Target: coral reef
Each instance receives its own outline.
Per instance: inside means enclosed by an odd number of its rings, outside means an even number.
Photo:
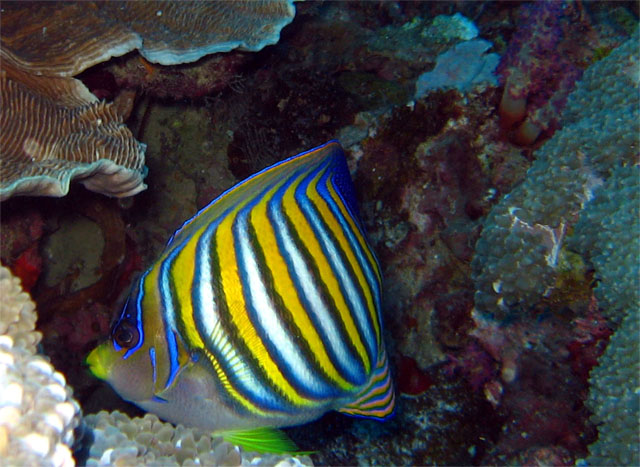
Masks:
[[[610,178],[595,192],[593,200],[587,205],[576,227],[573,239],[583,255],[590,258],[596,270],[595,277],[599,282],[594,292],[610,320],[619,325],[606,350],[591,373],[588,404],[594,412],[594,421],[598,423],[599,435],[597,442],[589,447],[590,455],[586,460],[589,465],[638,465],[640,461],[640,395],[637,390],[640,386],[640,290],[638,286],[640,271],[638,260],[640,252],[640,167],[635,166],[615,168]]]
[[[35,306],[26,293],[22,291],[19,280],[13,276],[7,268],[0,265],[0,362],[0,456],[4,465],[42,465],[65,466],[73,465],[71,446],[74,440],[74,429],[80,424],[80,407],[72,397],[72,392],[61,373],[57,372],[45,358],[35,353],[42,334],[35,330],[36,315]]]
[[[499,57],[496,53],[485,54],[485,52],[493,46],[490,42],[479,39],[462,42],[437,57],[437,61],[434,70],[420,75],[416,83],[416,100],[422,97],[430,90],[455,88],[462,92],[470,90],[472,86],[482,83],[497,85],[497,80],[493,73],[499,61]]]
[[[637,162],[636,90],[634,53],[625,64],[614,50],[638,27],[638,3],[607,2],[296,2],[296,20],[283,30],[280,42],[255,53],[236,51],[208,56],[189,64],[165,67],[148,61],[136,52],[102,62],[75,76],[98,98],[125,102],[117,108],[136,138],[146,143],[147,190],[131,198],[113,200],[73,185],[65,198],[14,197],[0,204],[0,259],[22,278],[38,305],[38,329],[43,335],[40,347],[72,387],[85,412],[112,411],[86,417],[100,442],[91,444],[92,429],[87,429],[77,461],[142,463],[165,456],[187,459],[169,440],[189,446],[190,460],[206,444],[236,462],[236,451],[217,439],[173,431],[127,404],[89,375],[81,361],[107,329],[133,277],[155,258],[176,226],[235,182],[281,159],[338,136],[346,149],[362,216],[385,277],[384,336],[399,395],[397,417],[382,425],[331,414],[310,425],[286,430],[317,464],[545,464],[573,464],[578,457],[592,464],[635,459],[617,448],[614,433],[627,433],[612,397],[629,397],[620,381],[634,363],[628,322],[615,294],[633,302],[632,290],[606,285],[629,277],[608,249],[606,236],[630,235],[632,229],[599,228],[598,219],[609,226],[613,217],[591,217],[589,205],[621,206],[626,203],[607,201],[619,189],[633,194],[621,175]],[[477,38],[491,42],[502,59],[500,85],[473,86],[468,90],[432,90],[412,103],[419,75],[434,70],[439,56],[462,41]],[[517,267],[502,256],[531,250],[538,263]],[[525,112],[514,117],[501,98],[511,89]],[[524,287],[527,296],[496,294],[497,290]],[[546,217],[537,225],[529,210],[532,206]],[[3,2],[3,32],[8,9],[21,4]],[[493,222],[497,241],[505,248],[490,246]],[[493,275],[481,283],[483,263]],[[22,17],[9,28],[26,24],[33,19]],[[589,240],[601,248],[587,252]],[[37,23],[41,9],[30,9]],[[582,82],[574,76],[586,69]],[[67,235],[83,241],[66,242]],[[154,425],[162,435],[154,438]]]
[[[565,125],[536,152],[537,157],[524,182],[501,200],[493,209],[485,221],[483,233],[477,244],[472,266],[477,287],[476,306],[480,311],[500,319],[529,308],[552,290],[563,263],[562,256],[568,230],[574,224],[585,205],[593,196],[593,191],[616,165],[634,163],[637,154],[638,108],[638,60],[634,40],[630,39],[607,57],[593,65],[585,74],[576,91],[570,96],[565,113]]]

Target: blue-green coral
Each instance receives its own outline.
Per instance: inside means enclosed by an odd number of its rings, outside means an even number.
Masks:
[[[587,403],[594,412],[594,421],[599,424],[599,440],[589,447],[590,455],[586,462],[591,465],[640,465],[640,340],[640,291],[638,281],[640,277],[640,168],[636,165],[616,168],[605,184],[596,191],[594,199],[587,205],[576,227],[573,239],[577,247],[594,265],[599,283],[594,291],[607,316],[614,322],[621,324],[611,338],[609,346],[599,360],[599,366],[592,371],[590,377],[591,387]]]
[[[569,229],[576,221],[587,202],[593,198],[593,191],[606,180],[617,166],[633,164],[638,152],[637,142],[639,114],[637,33],[607,57],[589,68],[569,98],[563,117],[563,127],[536,152],[536,160],[527,173],[526,179],[494,207],[485,222],[472,264],[477,291],[475,296],[477,309],[487,315],[503,319],[520,310],[525,310],[532,306],[553,288],[560,263],[559,259]]]
[[[595,278],[598,282],[595,291],[596,298],[605,311],[606,316],[615,324],[619,324],[627,313],[637,309],[640,298],[640,290],[638,282],[640,273],[639,263],[640,245],[640,168],[636,166],[616,167],[606,183],[595,191],[593,200],[588,204],[575,227],[575,232],[571,239],[570,245],[575,248],[586,258],[590,260],[596,271]]]
[[[569,98],[563,117],[563,127],[536,153],[537,159],[527,174],[526,180],[496,206],[488,217],[473,260],[474,276],[477,286],[476,305],[484,314],[502,318],[534,305],[554,285],[562,249],[568,245],[576,249],[593,265],[598,282],[595,293],[601,307],[614,326],[620,323],[597,367],[591,372],[588,404],[594,412],[594,420],[599,423],[599,440],[590,446],[590,456],[586,461],[592,465],[639,465],[640,350],[638,341],[640,310],[638,293],[640,241],[640,170],[637,164],[640,113],[638,31],[632,37],[606,57],[589,68]],[[565,239],[572,228],[574,232],[568,243]]]

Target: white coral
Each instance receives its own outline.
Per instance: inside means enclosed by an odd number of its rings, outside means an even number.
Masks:
[[[73,398],[63,375],[55,370],[45,357],[36,354],[36,347],[42,336],[35,330],[36,314],[34,305],[27,294],[22,291],[19,279],[12,276],[9,270],[0,266],[0,453],[1,465],[30,465],[71,466],[75,464],[70,447],[74,440],[73,432],[80,421],[80,407]]]

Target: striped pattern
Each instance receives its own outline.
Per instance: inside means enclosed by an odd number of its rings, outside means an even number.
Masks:
[[[190,355],[199,355],[207,360],[226,400],[244,416],[263,417],[286,417],[309,410],[319,411],[337,409],[350,414],[383,418],[392,412],[394,401],[392,385],[381,333],[381,274],[375,257],[367,242],[357,215],[350,178],[342,150],[336,141],[286,160],[257,174],[226,192],[191,219],[173,236],[161,258],[142,278],[136,302],[147,310],[145,301],[157,296],[167,347],[163,351],[169,368],[156,370],[156,361],[161,361],[159,348],[153,351],[154,380],[158,392],[171,385],[182,362]],[[156,312],[143,315],[142,320],[158,319]]]

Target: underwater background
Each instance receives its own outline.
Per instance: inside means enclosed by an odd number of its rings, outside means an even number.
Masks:
[[[146,189],[131,197],[109,198],[73,182],[64,198],[14,196],[0,203],[0,258],[35,301],[41,341],[38,348],[64,376],[84,414],[118,410],[133,418],[144,415],[88,372],[83,359],[107,334],[134,279],[156,259],[175,230],[206,204],[239,181],[272,164],[336,138],[345,149],[363,222],[384,274],[383,333],[397,395],[395,416],[386,422],[359,419],[332,412],[313,423],[284,430],[301,450],[314,452],[292,462],[338,465],[639,464],[639,282],[640,236],[638,2],[468,2],[295,2],[295,18],[281,30],[278,42],[258,50],[208,54],[193,63],[162,65],[148,61],[136,51],[98,63],[75,76],[100,100],[127,102],[123,119],[135,139],[145,144]],[[138,438],[135,444],[110,432],[123,448],[121,462],[148,462],[155,445],[151,437]],[[73,448],[77,462],[87,462],[98,435],[78,421]],[[189,460],[176,444],[165,459],[182,462]],[[225,451],[210,462],[242,462]],[[97,459],[115,463],[118,446],[105,458],[106,444]],[[5,428],[0,454],[10,445],[12,429]]]

